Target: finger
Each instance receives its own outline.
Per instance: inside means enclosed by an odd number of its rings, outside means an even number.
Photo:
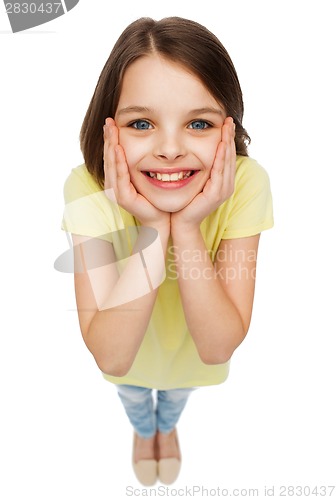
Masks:
[[[211,178],[218,179],[222,176],[224,171],[225,165],[225,150],[226,146],[224,142],[222,140],[218,145],[213,165],[211,171]]]
[[[234,133],[234,123],[232,117],[227,117],[225,120],[221,130],[221,141],[218,146],[213,166],[214,171],[216,171],[224,173],[224,170],[228,170],[227,169],[226,165],[228,160],[227,151],[228,147],[231,150],[229,147],[232,143],[232,133]]]
[[[223,142],[225,142],[235,136],[235,125],[232,117],[226,117],[223,124],[222,129],[222,133],[221,138]]]
[[[215,159],[210,173],[210,177],[208,181],[203,189],[203,193],[212,201],[216,203],[221,201],[223,181],[224,166],[225,150],[224,143],[220,142],[217,148]]]
[[[229,184],[232,185],[234,184],[234,180],[236,169],[236,157],[235,136],[235,132],[236,126],[231,116],[227,120],[223,129],[223,134],[224,140],[228,142],[228,147],[226,161],[231,165],[229,170],[230,174],[230,178],[228,180]]]
[[[105,123],[107,126],[114,125],[115,125],[115,122],[113,118],[109,117],[107,117],[105,121]]]
[[[233,163],[232,158],[232,140],[225,144],[225,155],[224,164],[225,166],[223,176],[223,191],[226,197],[230,197],[233,192],[233,186],[232,181],[234,178],[233,171],[235,167],[235,163]]]
[[[225,145],[225,158],[224,163],[225,165],[223,179],[223,188],[229,196],[233,193],[236,168],[236,152],[234,139],[235,127],[233,121],[232,121],[223,125],[223,141]]]
[[[206,187],[207,194],[214,200],[218,198],[219,200],[223,201],[229,197],[232,193],[234,188],[235,166],[236,163],[235,158],[234,132],[235,126],[232,118],[229,117],[225,119],[221,132],[221,140],[218,146],[212,168],[209,181]]]
[[[106,142],[108,147],[111,145],[114,149],[117,144],[118,144],[119,140],[119,132],[117,127],[115,124],[114,120],[111,118],[107,118],[105,124],[103,128],[104,138],[104,145]]]
[[[114,191],[117,189],[116,174],[116,163],[115,146],[118,142],[118,130],[113,119],[108,117],[103,128],[104,134],[104,146],[103,150],[104,168],[104,175],[105,179],[104,186],[106,194],[111,200],[115,200],[117,193]]]
[[[113,142],[112,135],[112,127],[110,119],[107,118],[103,127],[104,148],[104,162],[109,165],[109,162],[111,154],[115,151],[111,151],[110,148],[112,145],[112,140]]]
[[[225,121],[222,127],[221,136],[222,134],[222,139],[219,145],[215,159],[213,170],[216,179],[218,179],[218,184],[223,193],[230,192],[234,175],[232,171],[235,167],[235,161],[233,153],[234,149],[234,138],[233,140],[234,124],[232,118],[228,117]]]
[[[120,200],[125,199],[126,202],[128,197],[134,193],[134,189],[131,183],[130,175],[128,166],[123,148],[119,144],[115,148],[115,155],[116,161],[115,165],[116,175],[116,188],[118,193],[118,197]]]
[[[231,166],[232,164],[231,171],[231,183],[234,187],[235,182],[236,168],[237,155],[236,157],[236,148],[235,143],[234,136],[233,136],[231,144]]]

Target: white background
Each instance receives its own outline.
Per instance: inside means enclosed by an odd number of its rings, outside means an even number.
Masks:
[[[80,337],[71,276],[53,270],[54,259],[69,247],[60,225],[63,206],[62,186],[71,169],[82,162],[78,138],[80,126],[101,70],[116,39],[127,24],[141,16],[160,18],[175,14],[201,22],[219,37],[234,61],[243,90],[246,109],[244,124],[252,138],[250,152],[269,172],[274,200],[275,228],[262,234],[253,322],[247,338],[234,355],[228,381],[223,385],[201,389],[193,394],[178,426],[184,462],[179,480],[168,490],[197,486],[208,488],[259,488],[259,497],[263,497],[264,486],[275,487],[275,497],[282,486],[319,486],[336,484],[335,471],[335,238],[335,52],[335,11],[333,1],[206,1],[129,1],[122,2],[83,0],[65,16],[31,30],[13,35],[3,7],[0,16],[1,90],[0,94],[1,222],[1,406],[0,447],[2,458],[0,496],[5,499],[72,500],[126,498],[126,486],[139,487],[130,467],[132,432],[112,384],[105,382]]]

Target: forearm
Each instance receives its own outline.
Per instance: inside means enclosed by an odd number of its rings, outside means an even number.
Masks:
[[[185,231],[177,230],[173,231],[173,239],[176,267],[182,303],[188,328],[197,348],[201,358],[207,364],[223,363],[229,359],[237,346],[241,343],[245,335],[245,329],[240,314],[226,292],[216,271],[206,248],[199,228]]]
[[[165,255],[170,231],[159,231],[157,241],[146,248],[138,241],[132,255],[128,258],[119,278],[113,283],[107,279],[109,273],[101,269],[95,269],[88,272],[92,289],[98,309],[91,320],[85,339],[87,346],[92,353],[99,367],[106,373],[118,376],[125,374],[130,368],[138,351],[148,326],[157,295],[159,285],[164,277],[165,267]],[[138,247],[143,248],[140,252]]]
[[[135,358],[145,334],[156,299],[157,290],[154,290],[144,296],[126,304],[99,311],[95,315],[91,323],[86,339],[87,346],[93,355],[100,369],[105,373],[115,376],[123,376],[128,372]]]

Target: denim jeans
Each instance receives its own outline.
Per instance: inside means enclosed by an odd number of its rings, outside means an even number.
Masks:
[[[174,429],[185,406],[188,398],[194,388],[183,388],[167,390],[157,390],[157,401],[155,407],[152,393],[153,389],[129,385],[117,385],[118,394],[122,402],[128,417],[137,434],[144,438],[149,438],[156,434],[157,430],[163,433],[169,433]]]

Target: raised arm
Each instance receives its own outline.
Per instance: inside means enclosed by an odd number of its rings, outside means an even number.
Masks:
[[[172,215],[171,222],[176,268],[183,307],[188,327],[203,362],[210,364],[224,363],[229,360],[237,346],[241,343],[247,332],[251,316],[255,282],[255,269],[259,235],[248,238],[227,241],[223,240],[218,250],[214,264],[207,251],[200,229],[200,222],[233,194],[235,181],[236,154],[234,141],[235,129],[232,118],[226,118],[222,130],[222,136],[211,171],[211,175],[202,192],[184,209]],[[193,253],[204,257],[200,259],[192,258]]]
[[[158,210],[136,191],[131,182],[128,167],[123,149],[118,143],[118,131],[112,119],[108,119],[104,131],[104,152],[105,190],[106,196],[134,215],[143,225],[138,227],[139,234],[131,256],[126,258],[121,273],[120,267],[116,262],[116,258],[112,244],[100,239],[91,240],[85,237],[73,235],[75,263],[75,289],[80,325],[85,343],[93,355],[100,369],[105,373],[116,376],[125,375],[129,370],[139,349],[149,323],[159,286],[165,274],[165,257],[170,231],[170,215]],[[157,235],[153,242],[148,246],[148,228]]]

